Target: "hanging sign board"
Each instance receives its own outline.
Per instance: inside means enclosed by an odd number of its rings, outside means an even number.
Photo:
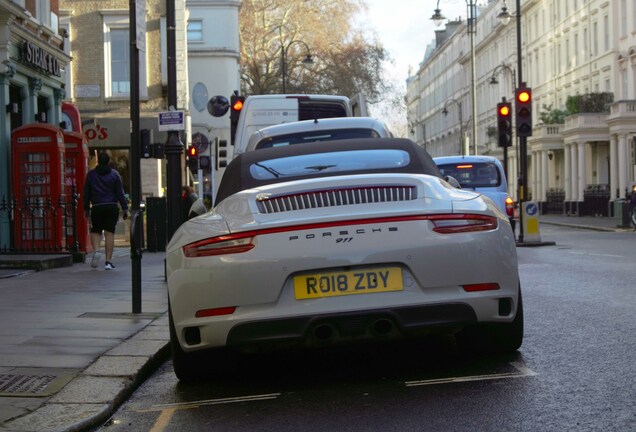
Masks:
[[[159,112],[159,120],[158,131],[176,131],[185,129],[184,124],[184,111],[168,111],[166,112]]]

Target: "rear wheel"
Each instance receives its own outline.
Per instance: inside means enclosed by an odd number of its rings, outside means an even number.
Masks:
[[[519,349],[522,344],[524,328],[524,319],[521,289],[519,289],[517,313],[513,321],[509,323],[495,323],[478,325],[465,328],[457,335],[457,343],[462,350],[468,353],[486,354],[495,353],[504,353],[513,352]]]
[[[228,350],[225,348],[217,348],[208,350],[189,353],[182,349],[177,337],[172,315],[170,307],[169,309],[169,319],[170,341],[172,356],[173,367],[175,374],[180,381],[187,382],[194,382],[202,379],[226,376],[233,371],[232,364],[229,360],[228,355]]]

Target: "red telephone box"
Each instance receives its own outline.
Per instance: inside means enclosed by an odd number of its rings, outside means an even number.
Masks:
[[[65,155],[65,185],[70,192],[69,199],[73,199],[73,192],[77,201],[77,206],[75,210],[75,224],[77,232],[78,251],[85,252],[89,252],[88,248],[92,249],[88,229],[88,224],[83,209],[83,189],[88,169],[89,153],[86,137],[82,133],[70,131],[64,131]],[[75,239],[72,224],[67,224],[66,243],[73,251]],[[68,208],[72,209],[72,205]]]
[[[66,239],[64,226],[66,218],[65,209],[70,194],[65,183],[65,152],[64,135],[59,127],[42,123],[36,123],[21,126],[12,132],[12,165],[13,195],[17,202],[18,208],[14,217],[14,247],[19,250],[26,250],[40,252],[57,252],[66,250]]]

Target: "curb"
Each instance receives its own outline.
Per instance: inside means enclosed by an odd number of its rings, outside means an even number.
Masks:
[[[568,227],[572,228],[589,230],[607,232],[619,232],[630,231],[630,228],[623,228],[619,227],[613,228],[607,227],[603,227],[588,225],[583,225],[579,224],[558,222],[552,221],[548,221],[540,220],[540,224],[546,224],[550,225]]]
[[[32,412],[8,421],[0,426],[0,430],[20,432],[45,432],[49,431],[78,432],[93,429],[106,423],[111,416],[154,371],[170,357],[170,348],[168,330],[168,312],[166,311],[142,329],[99,357],[90,365],[76,376],[59,391]]]

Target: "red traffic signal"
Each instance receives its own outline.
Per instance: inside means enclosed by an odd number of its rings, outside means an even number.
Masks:
[[[232,106],[232,110],[237,111],[241,111],[244,101],[244,97],[236,96],[232,98],[233,100]]]
[[[517,135],[520,137],[525,137],[532,136],[532,90],[523,83],[519,87],[515,92],[516,123],[517,131]]]
[[[198,171],[199,166],[198,161],[198,148],[194,146],[190,146],[187,150],[187,165],[189,169],[192,174],[196,174]]]
[[[245,98],[244,96],[240,96],[235,94],[231,96],[230,101],[230,115],[231,137],[231,144],[234,145],[235,136],[240,114],[244,104]]]
[[[497,116],[498,138],[498,147],[508,147],[512,145],[512,137],[511,104],[505,100],[497,104]]]

